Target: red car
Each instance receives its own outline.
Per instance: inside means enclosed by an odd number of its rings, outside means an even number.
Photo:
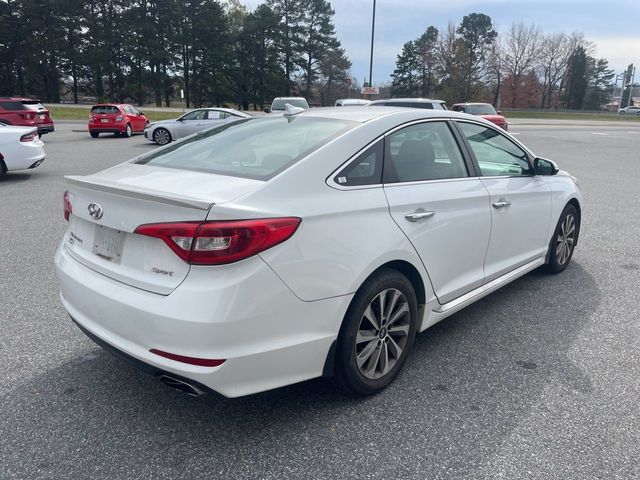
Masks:
[[[17,126],[37,127],[38,135],[40,136],[54,131],[54,124],[49,112],[39,100],[16,97],[4,97],[0,99],[0,122],[8,125]]]
[[[133,106],[129,104],[98,104],[92,107],[88,127],[91,137],[96,138],[102,133],[112,133],[129,137],[134,133],[143,133],[146,126],[149,122],[147,118],[143,113]]]
[[[451,108],[452,110],[480,116],[506,130],[508,130],[508,124],[501,111],[496,111],[492,105],[487,103],[459,103],[453,105]]]

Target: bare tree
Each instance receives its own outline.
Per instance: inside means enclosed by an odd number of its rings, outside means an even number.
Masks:
[[[515,108],[519,85],[523,75],[533,69],[537,61],[539,54],[541,33],[539,28],[534,25],[527,26],[522,22],[518,23],[513,23],[506,35],[503,47],[503,63],[507,86],[511,92],[511,107]]]
[[[550,107],[554,92],[559,88],[561,80],[565,77],[570,53],[570,38],[564,33],[555,33],[546,35],[542,38],[539,59],[539,69],[542,80],[542,95],[540,107],[542,109]]]

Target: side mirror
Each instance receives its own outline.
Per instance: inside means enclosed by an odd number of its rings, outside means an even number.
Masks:
[[[268,107],[265,107],[264,109],[264,113],[270,113],[271,111],[272,110]]]
[[[140,111],[138,111],[138,115],[141,116],[145,115],[144,114],[144,112]]]
[[[550,160],[538,157],[534,158],[534,175],[545,175],[550,176],[555,175],[560,171],[556,163]]]
[[[501,110],[497,110],[496,114],[497,113],[499,115],[503,115],[502,111]]]

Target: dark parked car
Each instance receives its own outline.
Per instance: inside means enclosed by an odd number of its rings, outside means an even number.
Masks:
[[[48,109],[38,100],[34,99],[15,97],[4,97],[0,99],[0,122],[7,125],[31,127],[36,127],[39,136],[54,131],[54,124]]]

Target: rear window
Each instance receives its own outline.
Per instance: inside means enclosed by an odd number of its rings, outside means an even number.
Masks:
[[[28,108],[19,101],[0,101],[0,108],[1,108],[8,111],[14,111],[25,110]]]
[[[290,104],[294,107],[297,107],[307,109],[309,108],[307,101],[304,99],[279,99],[273,101],[272,105],[271,110],[280,110],[284,111],[286,108],[286,104]]]
[[[496,112],[493,106],[486,104],[488,105],[470,105],[466,106],[466,112],[473,115],[496,115]]]
[[[115,106],[95,106],[91,108],[91,113],[96,114],[119,114],[120,110]]]
[[[279,173],[341,134],[355,127],[358,123],[343,120],[303,117],[275,117],[277,118],[244,119],[216,128],[204,131],[195,136],[144,156],[134,163],[152,165],[263,180],[267,180]]]
[[[43,110],[46,108],[39,101],[35,100],[25,100],[21,101],[22,105],[27,109],[39,111],[39,110]]]

